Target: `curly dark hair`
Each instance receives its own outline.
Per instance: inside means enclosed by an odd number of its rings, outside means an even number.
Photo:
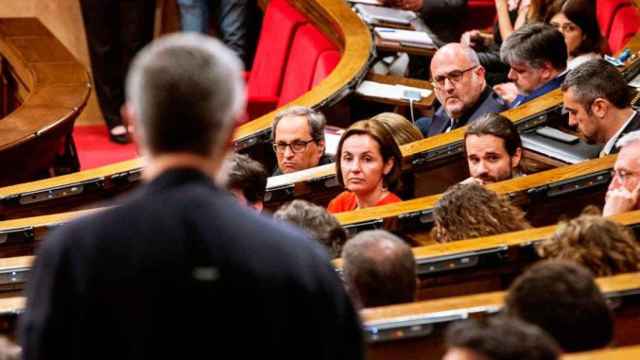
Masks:
[[[596,276],[607,276],[627,272],[634,272],[640,270],[640,246],[636,241],[634,234],[624,226],[602,217],[593,215],[583,215],[575,219],[559,223],[553,236],[538,245],[537,250],[540,256],[546,258],[561,259],[574,261],[588,268]]]
[[[497,234],[527,229],[531,226],[525,219],[525,215],[523,211],[512,204],[507,198],[501,197],[497,194],[476,183],[460,183],[449,188],[438,202],[434,210],[435,225],[432,235],[438,242],[447,242]]]

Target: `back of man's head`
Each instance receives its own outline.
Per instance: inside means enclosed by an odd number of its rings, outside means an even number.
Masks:
[[[595,59],[586,62],[568,73],[561,88],[563,92],[571,90],[575,99],[585,108],[589,109],[596,99],[601,98],[606,100],[617,108],[622,109],[629,107],[632,99],[634,95],[631,89],[627,84],[621,72],[604,60],[600,59]]]
[[[613,337],[613,321],[611,312],[603,295],[588,270],[572,262],[555,260],[548,260],[535,264],[516,280],[509,289],[506,299],[506,313],[510,315],[539,326],[553,337],[565,352],[587,351],[604,347],[610,343]]]
[[[267,173],[263,166],[258,162],[243,154],[234,153],[228,157],[225,161],[229,161],[226,187],[232,191],[242,195],[247,204],[251,206],[258,206],[262,209],[267,182]]]
[[[443,360],[554,360],[558,358],[560,351],[558,345],[542,330],[536,326],[517,319],[499,316],[481,320],[472,319],[453,323],[446,331],[446,340],[448,351]]]
[[[416,268],[415,261],[411,248],[398,237],[386,231],[379,230],[361,232],[347,242],[342,251],[343,269],[344,278],[347,289],[355,303],[363,307],[374,307],[409,302],[415,300],[416,282]]]
[[[327,249],[332,258],[338,257],[347,238],[346,233],[337,219],[331,214],[327,212],[325,208],[303,200],[295,200],[280,207],[274,214],[274,218],[288,222],[301,228],[307,232],[313,238],[321,242]]]
[[[245,103],[244,87],[241,74],[243,65],[233,52],[216,39],[195,33],[180,33],[161,38],[153,42],[142,50],[133,61],[128,74],[126,83],[127,103],[133,113],[138,133],[144,150],[152,155],[158,155],[172,153],[184,153],[205,156],[219,155],[230,135],[234,122],[241,112]]]
[[[558,72],[563,71],[566,67],[568,55],[566,46],[563,35],[551,26],[546,24],[538,23],[534,23],[523,26],[511,34],[503,43],[500,50],[500,57],[503,62],[510,65],[517,64],[527,64],[536,69],[540,69],[547,63]]]

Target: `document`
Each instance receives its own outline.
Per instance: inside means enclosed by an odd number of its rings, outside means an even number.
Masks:
[[[416,19],[416,14],[411,11],[397,9],[384,7],[361,4],[358,4],[353,7],[363,18],[367,23],[376,24],[382,22],[406,25],[410,25],[412,20]]]
[[[366,4],[371,5],[376,5],[381,6],[383,5],[382,1],[378,0],[349,0],[349,2],[354,3]]]
[[[435,46],[432,39],[426,32],[397,29],[382,27],[377,27],[373,29],[377,36],[383,40],[389,41],[393,41],[410,46],[414,45],[419,46],[431,47]]]
[[[356,90],[356,93],[365,96],[383,98],[397,100],[406,100],[404,96],[405,90],[411,90],[419,92],[423,99],[431,95],[432,91],[428,89],[412,87],[399,84],[386,84],[365,80],[360,84]]]

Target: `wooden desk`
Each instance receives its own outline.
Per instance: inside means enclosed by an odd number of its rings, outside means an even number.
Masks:
[[[447,326],[453,322],[463,320],[469,317],[483,317],[492,315],[501,309],[506,292],[493,292],[482,294],[374,308],[362,310],[360,314],[363,319],[368,346],[368,359],[440,359],[444,352],[443,335]],[[597,283],[605,296],[621,304],[615,308],[615,343],[619,346],[635,345],[640,344],[640,328],[636,326],[640,312],[640,273],[632,273],[597,279]]]
[[[404,45],[399,42],[384,40],[380,39],[379,37],[375,36],[375,40],[374,42],[376,47],[379,52],[383,52],[396,53],[403,52],[411,55],[424,56],[430,58],[434,55],[437,50],[436,46],[432,47],[424,47],[410,46]]]
[[[635,360],[640,359],[640,346],[629,346],[626,347],[607,349],[595,351],[563,355],[561,358],[563,360]]]

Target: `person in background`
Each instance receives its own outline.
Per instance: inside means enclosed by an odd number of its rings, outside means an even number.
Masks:
[[[596,15],[596,5],[594,0],[556,0],[555,3],[559,4],[559,9],[552,8],[551,11],[557,10],[555,13],[546,15],[549,17],[545,21],[563,34],[568,52],[568,58],[567,69],[572,70],[589,60],[602,58],[604,40],[600,31]]]
[[[512,121],[499,114],[489,113],[469,125],[465,133],[464,142],[464,151],[468,166],[471,179],[482,184],[487,184],[510,179],[521,175],[520,164],[522,157],[522,147],[520,135]]]
[[[514,281],[507,293],[504,310],[505,314],[538,326],[554,338],[565,353],[595,350],[608,346],[613,339],[614,327],[612,314],[603,295],[589,270],[573,262],[561,260],[547,260],[536,263]]]
[[[285,109],[278,113],[274,119],[272,126],[273,148],[277,158],[278,166],[271,175],[275,176],[290,173],[333,162],[330,156],[325,154],[325,132],[326,120],[323,114],[306,107],[294,106]]]
[[[444,44],[455,41],[460,35],[464,24],[462,22],[467,11],[467,4],[468,0],[382,0],[384,5],[417,12],[423,20],[435,37],[434,42],[438,45]]]
[[[485,70],[480,64],[476,53],[469,47],[456,43],[450,43],[440,48],[434,55],[430,64],[434,90],[440,105],[435,112],[432,118],[426,117],[417,119],[416,124],[425,137],[445,133],[468,124],[483,115],[490,112],[500,112],[508,108],[497,94],[487,84],[485,78]]]
[[[380,121],[388,127],[396,142],[399,146],[417,141],[423,139],[423,136],[419,129],[403,116],[396,113],[388,112],[383,112],[372,117],[371,119],[378,120]]]
[[[602,217],[594,215],[582,215],[572,220],[559,223],[555,232],[550,238],[537,245],[537,252],[542,258],[568,260],[573,261],[587,268],[596,276],[608,276],[620,273],[640,271],[640,247],[632,231],[624,226]]]
[[[401,171],[402,157],[399,149],[390,131],[381,121],[369,119],[356,122],[347,129],[340,139],[337,152],[336,173],[338,180],[345,190],[330,202],[327,209],[331,213],[337,213],[387,204],[402,201],[394,192],[398,184]]]
[[[478,320],[472,319],[452,323],[447,329],[445,337],[447,351],[442,360],[554,360],[559,359],[560,349],[556,342],[539,327],[514,318],[509,318],[502,316],[497,316]]]
[[[634,94],[627,84],[620,71],[604,60],[589,60],[577,68],[569,72],[562,86],[564,107],[569,115],[569,126],[575,126],[589,144],[604,144],[600,157],[619,152],[616,142],[626,133],[640,129],[640,114],[630,105]]]
[[[433,211],[435,224],[432,233],[435,240],[441,243],[493,235],[527,229],[531,226],[525,221],[524,212],[512,204],[508,199],[500,197],[494,192],[475,182],[457,184],[449,188],[440,199]]]
[[[417,280],[415,259],[410,247],[398,237],[384,230],[372,230],[360,232],[346,243],[342,252],[343,268],[343,278],[347,291],[358,308],[366,308],[411,302],[415,300]]]
[[[624,136],[618,141],[617,146],[621,149],[616,159],[612,173],[612,179],[607,191],[603,213],[604,216],[610,216],[626,212],[640,209],[640,156],[640,131],[633,131]]]
[[[274,213],[273,218],[288,222],[301,228],[307,232],[311,237],[317,240],[325,246],[331,258],[335,258],[339,257],[343,246],[347,239],[347,234],[335,217],[329,213],[322,207],[303,200],[295,200],[283,205]]]
[[[125,101],[124,81],[127,70],[131,61],[139,50],[152,40],[154,26],[155,0],[81,0],[80,2],[89,53],[91,60],[91,66],[97,99],[109,132],[109,137],[112,142],[119,144],[131,143],[130,130],[122,120],[121,109]]]
[[[228,168],[226,187],[241,205],[250,207],[259,212],[263,211],[264,203],[264,198],[267,182],[267,174],[263,166],[258,162],[243,154],[234,153],[225,160],[229,163],[222,166]]]
[[[497,84],[493,89],[514,108],[560,87],[564,79],[568,56],[567,49],[563,35],[558,31],[548,24],[535,23],[525,25],[511,34],[503,43],[500,50],[500,56],[502,61],[510,66],[508,77],[514,83]]]

